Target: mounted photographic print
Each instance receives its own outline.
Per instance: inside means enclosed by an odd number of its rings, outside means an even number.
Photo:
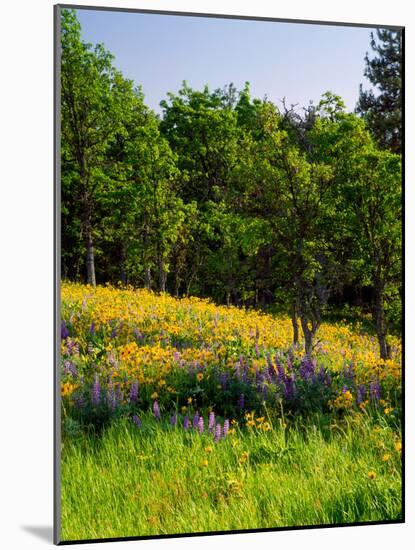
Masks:
[[[402,452],[403,266],[403,28],[200,14],[55,6],[56,192],[55,543],[183,536],[404,521]]]

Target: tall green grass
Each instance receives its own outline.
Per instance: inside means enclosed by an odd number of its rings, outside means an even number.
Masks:
[[[101,435],[80,434],[65,439],[62,452],[62,540],[69,540],[247,529],[388,520],[399,520],[401,516],[401,456],[394,446],[400,439],[400,433],[381,420],[372,421],[369,416],[355,415],[334,423],[319,416],[305,422],[297,421],[287,426],[281,421],[268,432],[241,430],[215,444],[211,435],[185,431],[143,416],[143,428],[137,428],[130,420],[122,419],[110,425]]]

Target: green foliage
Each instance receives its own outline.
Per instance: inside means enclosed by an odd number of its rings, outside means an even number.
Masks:
[[[130,284],[179,295],[209,296],[219,303],[284,309],[292,315],[294,336],[301,321],[308,353],[312,353],[316,334],[329,306],[357,305],[372,312],[382,356],[388,356],[387,339],[389,329],[399,330],[401,311],[401,181],[399,157],[380,148],[373,142],[372,132],[380,144],[399,151],[400,102],[400,32],[378,31],[381,46],[372,39],[372,47],[380,57],[366,60],[369,80],[381,87],[380,95],[361,94],[359,112],[366,114],[363,119],[346,111],[341,97],[327,91],[316,107],[309,105],[302,116],[292,108],[281,111],[269,101],[252,98],[248,82],[240,92],[231,84],[222,89],[193,90],[185,81],[180,90],[161,102],[163,112],[159,118],[145,105],[143,92],[115,68],[113,56],[102,46],[83,43],[75,11],[64,9],[62,13],[62,272],[67,279]]]

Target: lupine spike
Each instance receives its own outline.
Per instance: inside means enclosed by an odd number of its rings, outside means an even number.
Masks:
[[[161,418],[160,410],[159,405],[156,399],[153,404],[153,408],[154,418],[155,416],[156,420],[160,420]]]
[[[197,410],[196,412],[193,419],[193,426],[195,429],[198,425],[199,419],[200,418],[199,413]]]
[[[223,427],[223,437],[226,438],[228,434],[229,430],[229,420],[227,419],[225,419]]]
[[[140,428],[142,427],[142,423],[140,419],[137,415],[134,415],[132,418],[132,420],[137,427]]]
[[[97,375],[96,374],[94,381],[93,387],[92,388],[91,399],[93,406],[98,406],[100,402],[101,386]]]
[[[130,391],[129,398],[130,402],[135,403],[137,402],[138,398],[138,382],[136,381],[134,381],[131,386]]]
[[[209,414],[208,424],[208,428],[209,432],[213,432],[215,425],[215,414],[212,410]]]
[[[217,443],[221,438],[222,429],[220,424],[219,423],[216,425],[214,441]]]
[[[204,430],[204,421],[203,416],[200,416],[198,423],[198,428],[199,434],[202,434]]]

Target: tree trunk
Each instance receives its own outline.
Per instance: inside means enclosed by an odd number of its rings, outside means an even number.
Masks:
[[[299,338],[299,333],[298,320],[296,307],[295,306],[292,308],[291,319],[291,320],[293,328],[293,341],[294,345],[298,344]]]
[[[166,292],[167,272],[166,274],[164,261],[162,257],[160,257],[158,262],[159,266],[159,288],[160,292]]]
[[[381,359],[386,359],[390,358],[390,348],[387,342],[387,325],[384,308],[384,286],[382,282],[379,278],[376,278],[374,288],[375,298],[374,311],[376,330],[379,345],[380,355]]]
[[[151,279],[151,270],[149,265],[148,264],[148,255],[147,251],[148,241],[148,227],[147,224],[144,228],[143,239],[144,250],[143,254],[144,272],[144,281],[145,287],[146,289],[150,289],[152,280]]]
[[[301,324],[304,336],[305,342],[305,353],[309,358],[311,355],[311,353],[313,349],[313,342],[315,334],[315,329],[310,329],[308,322],[306,318],[302,316],[301,319]]]
[[[126,255],[125,246],[121,244],[120,255],[120,273],[121,281],[123,286],[126,286],[127,282],[127,278],[125,266],[126,259]]]
[[[146,289],[150,289],[151,287],[151,270],[149,266],[146,266],[144,270],[145,282],[145,287]]]
[[[93,242],[92,229],[90,222],[86,229],[86,257],[87,279],[87,283],[95,287],[96,285],[95,267],[94,250]]]

